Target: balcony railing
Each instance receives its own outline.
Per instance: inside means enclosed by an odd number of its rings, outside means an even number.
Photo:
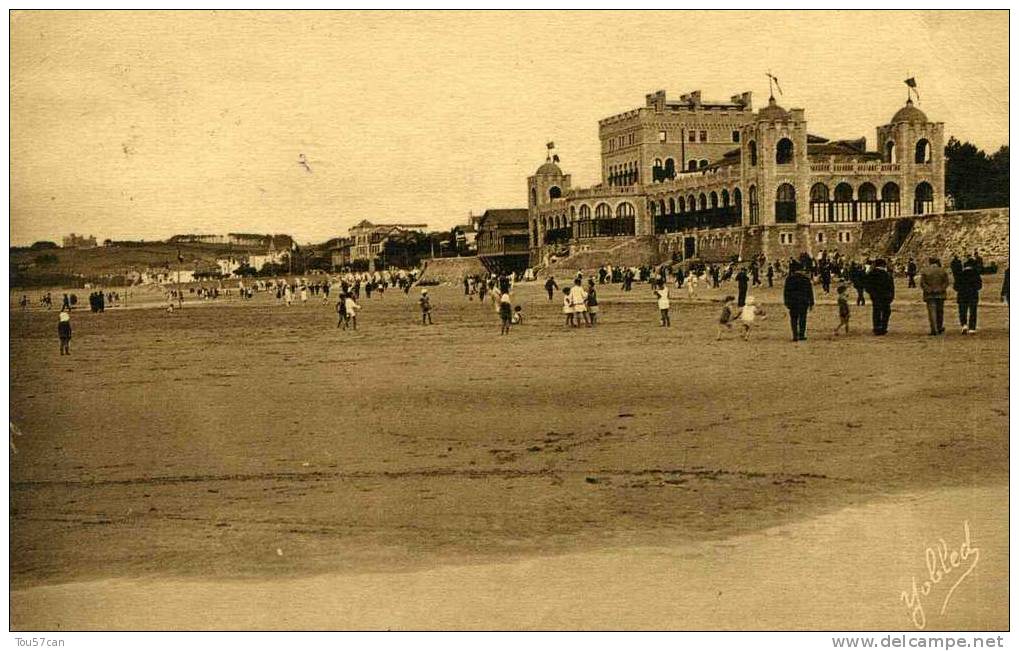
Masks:
[[[630,236],[635,235],[635,217],[622,217],[621,218],[582,220],[573,223],[573,238],[578,239],[597,237]]]
[[[888,174],[901,172],[901,164],[897,163],[869,162],[847,162],[837,163],[833,160],[819,162],[810,162],[810,172],[852,174]]]
[[[668,233],[699,228],[718,228],[736,226],[741,224],[740,208],[736,206],[731,206],[722,208],[710,209],[692,212],[660,215],[654,217],[654,228],[656,234]]]

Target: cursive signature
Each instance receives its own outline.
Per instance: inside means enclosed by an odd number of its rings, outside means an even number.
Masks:
[[[944,539],[939,539],[938,544],[925,546],[924,554],[927,573],[925,578],[919,585],[916,576],[912,578],[911,590],[901,592],[900,597],[909,611],[914,625],[919,629],[925,628],[926,616],[922,599],[929,596],[934,587],[943,581],[972,557],[972,563],[962,572],[951,586],[944,598],[940,611],[943,616],[955,590],[977,565],[980,557],[980,549],[971,544],[969,524],[966,520],[963,525],[964,539],[957,549],[950,549]]]

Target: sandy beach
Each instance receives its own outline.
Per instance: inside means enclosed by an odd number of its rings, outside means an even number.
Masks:
[[[672,329],[657,328],[653,297],[640,285],[627,296],[614,287],[602,290],[603,324],[568,332],[538,286],[522,286],[515,292],[529,322],[500,339],[495,311],[451,287],[433,288],[436,326],[417,326],[416,294],[365,299],[359,332],[336,331],[331,305],[317,301],[287,309],[261,297],[168,314],[157,309],[74,314],[73,356],[58,357],[53,312],[11,314],[11,418],[23,431],[11,464],[11,625],[13,629],[170,628],[910,628],[913,623],[898,594],[924,572],[925,544],[961,544],[965,520],[982,556],[940,615],[940,601],[927,607],[928,629],[1007,626],[1007,313],[998,306],[983,307],[978,336],[925,337],[926,316],[914,290],[902,289],[887,338],[866,333],[870,310],[856,309],[850,338],[831,338],[836,319],[830,299],[814,309],[807,343],[792,344],[776,290],[753,290],[769,314],[751,342],[713,340],[721,290],[675,300]]]

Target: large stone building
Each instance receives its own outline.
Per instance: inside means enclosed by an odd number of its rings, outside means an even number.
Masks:
[[[754,112],[750,92],[734,96],[727,102],[702,102],[700,91],[682,95],[679,101],[669,101],[663,90],[646,96],[645,106],[600,120],[602,182],[587,188],[572,188],[571,178],[550,158],[528,180],[528,229],[532,265],[546,263],[556,255],[589,250],[606,250],[625,241],[645,237],[674,259],[713,258],[750,250],[776,256],[821,248],[837,249],[851,244],[861,222],[890,217],[935,213],[944,211],[944,130],[909,101],[886,123],[876,128],[876,149],[868,151],[866,138],[835,141],[809,133],[804,108],[783,109],[772,97],[764,108]],[[742,246],[744,237],[755,241],[752,247]]]

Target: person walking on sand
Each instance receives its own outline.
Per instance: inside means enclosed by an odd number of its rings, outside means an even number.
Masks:
[[[554,276],[550,275],[547,279],[544,286],[548,295],[548,300],[552,302],[554,292],[560,288],[555,281]]]
[[[894,279],[886,267],[885,259],[878,259],[866,277],[866,284],[867,292],[871,299],[872,311],[873,333],[877,336],[883,336],[887,334],[891,310],[891,305],[895,297]]]
[[[509,292],[501,293],[499,309],[501,324],[501,335],[509,334],[513,316],[512,305]]]
[[[735,304],[735,297],[728,295],[723,298],[723,307],[719,319],[717,330],[716,342],[722,340],[723,329],[731,332],[733,323],[738,315],[738,310]]]
[[[944,305],[947,295],[947,291],[950,283],[948,274],[941,266],[940,259],[931,256],[928,260],[928,266],[921,270],[919,284],[922,291],[923,299],[926,305],[930,329],[929,336],[936,336],[944,333]]]
[[[591,324],[586,303],[587,299],[587,295],[582,285],[582,275],[575,278],[573,285],[570,289],[570,300],[573,307],[574,315],[574,325],[579,327],[581,319],[589,328]]]
[[[70,342],[72,335],[72,331],[70,319],[70,313],[69,309],[61,309],[58,319],[58,334],[60,345],[60,355],[70,355]]]
[[[568,328],[574,326],[574,313],[570,295],[570,289],[565,286],[562,290],[564,296],[563,301],[563,306],[562,310],[565,317],[565,324]]]
[[[346,298],[346,292],[341,292],[338,296],[338,300],[336,306],[336,310],[338,317],[337,326],[335,327],[346,329],[347,327]]]
[[[596,326],[597,316],[599,312],[599,307],[594,279],[593,277],[588,280],[587,301],[587,313],[592,327]]]
[[[346,318],[346,322],[350,324],[355,332],[357,329],[357,311],[361,309],[361,306],[354,300],[353,295],[347,294],[344,300],[345,304]]]
[[[657,298],[657,305],[660,315],[660,327],[671,327],[671,322],[669,312],[671,307],[669,290],[667,285],[663,285],[653,291]]]
[[[959,318],[962,334],[977,334],[977,310],[979,299],[979,293],[982,287],[982,281],[976,262],[971,258],[967,258],[960,273],[956,278],[955,285],[959,310]]]
[[[748,283],[749,279],[747,274],[745,268],[741,267],[736,277],[738,293],[737,294],[737,305],[740,309],[746,304],[746,300],[748,289]]]
[[[847,288],[844,284],[840,284],[837,288],[837,302],[839,322],[834,330],[833,335],[837,337],[841,328],[845,334],[849,335],[850,309],[846,295],[847,293]]]
[[[431,308],[430,298],[427,289],[422,289],[419,301],[421,312],[422,325],[432,325]]]
[[[766,312],[755,304],[755,300],[753,296],[748,296],[745,304],[740,311],[740,318],[742,329],[742,336],[745,341],[749,340],[751,331],[757,318],[766,318]]]
[[[785,280],[783,291],[784,304],[789,312],[793,342],[806,340],[807,313],[814,307],[814,299],[811,281],[802,271],[801,264],[797,261],[789,261],[789,272]]]

